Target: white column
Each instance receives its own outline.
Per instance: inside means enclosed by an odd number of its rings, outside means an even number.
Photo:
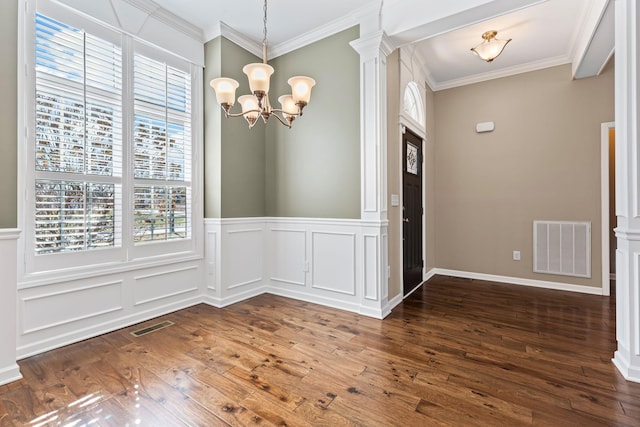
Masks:
[[[640,9],[635,0],[615,0],[615,97],[616,145],[616,211],[618,225],[616,229],[617,242],[616,265],[616,325],[617,349],[614,355],[613,362],[625,378],[632,381],[640,382],[640,192],[640,177],[639,173],[640,157],[639,121],[640,101],[638,90],[640,66],[638,31],[640,27]]]
[[[386,59],[392,50],[384,31],[375,30],[350,43],[360,56],[361,138],[361,218],[365,224],[362,243],[363,253],[363,264],[362,285],[360,289],[362,313],[381,318],[389,314],[388,299],[388,279],[387,268],[388,264],[387,213],[387,139],[386,124],[387,120]]]
[[[1,274],[0,281],[0,385],[22,378],[19,368],[16,362],[17,328],[17,241],[20,231],[16,229],[0,229],[0,270]]]
[[[386,57],[392,52],[385,34],[381,30],[351,42],[351,46],[360,54],[361,128],[361,219],[385,221],[387,216],[386,189],[387,185],[386,132]]]

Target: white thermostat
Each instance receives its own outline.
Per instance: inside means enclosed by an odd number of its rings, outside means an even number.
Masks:
[[[492,122],[487,122],[477,123],[476,126],[476,132],[479,133],[490,132],[494,130],[495,128],[494,122],[490,121]]]

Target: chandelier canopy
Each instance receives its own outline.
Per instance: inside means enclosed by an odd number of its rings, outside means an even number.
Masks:
[[[210,85],[215,91],[217,101],[225,112],[225,117],[244,117],[247,121],[250,128],[254,126],[260,116],[266,124],[272,115],[276,117],[279,122],[289,128],[296,117],[302,116],[304,107],[309,103],[312,89],[316,82],[313,78],[302,76],[295,76],[288,79],[288,83],[292,90],[291,94],[281,95],[277,100],[281,105],[280,109],[272,108],[269,99],[270,78],[275,69],[267,63],[267,0],[264,0],[263,36],[262,46],[263,54],[263,62],[247,64],[243,67],[243,71],[247,76],[251,93],[250,95],[242,95],[237,99],[241,107],[241,112],[232,114],[231,110],[235,102],[235,92],[240,84],[234,79],[222,77],[211,80]]]

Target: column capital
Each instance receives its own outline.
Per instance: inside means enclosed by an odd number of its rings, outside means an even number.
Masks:
[[[350,44],[355,51],[360,55],[363,60],[382,56],[386,58],[393,50],[393,47],[389,38],[384,31],[379,30],[365,35],[354,41],[350,42]]]

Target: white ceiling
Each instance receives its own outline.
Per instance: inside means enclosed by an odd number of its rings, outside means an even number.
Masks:
[[[588,76],[598,73],[613,52],[613,0],[459,0],[455,2],[438,0],[270,0],[268,7],[268,39],[271,52],[283,53],[303,45],[362,21],[381,28],[389,35],[394,47],[405,46],[415,54],[424,67],[429,85],[436,90],[555,65],[573,63],[575,76]],[[203,42],[219,36],[225,27],[259,47],[263,36],[263,0],[152,0],[155,4],[197,27],[201,31]],[[481,34],[488,30],[498,30],[498,38],[512,38],[511,42],[500,57],[491,63],[480,61],[469,49],[482,41]]]

